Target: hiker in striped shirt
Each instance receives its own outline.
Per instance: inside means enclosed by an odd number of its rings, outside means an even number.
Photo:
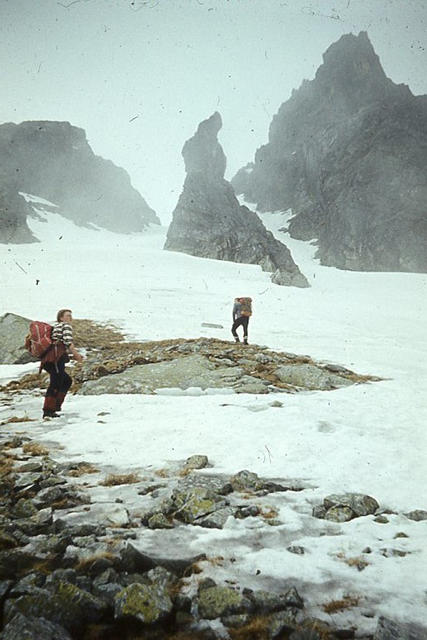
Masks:
[[[57,315],[57,321],[53,326],[51,335],[51,339],[53,344],[60,354],[58,359],[54,361],[42,361],[42,367],[50,374],[50,382],[45,397],[43,409],[43,418],[48,418],[59,417],[57,412],[61,411],[62,405],[66,395],[72,383],[72,379],[65,371],[65,364],[70,361],[69,354],[71,354],[79,363],[84,359],[75,348],[73,343],[72,316],[71,310],[67,309],[61,309]]]

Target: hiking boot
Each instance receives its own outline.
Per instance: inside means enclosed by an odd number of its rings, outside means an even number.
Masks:
[[[43,414],[43,419],[48,418],[59,418],[60,416],[60,415],[53,411],[44,411]]]
[[[241,342],[240,341],[239,337],[235,337],[235,342],[237,343]]]
[[[244,337],[243,344],[248,345],[248,340],[249,339],[245,338]]]

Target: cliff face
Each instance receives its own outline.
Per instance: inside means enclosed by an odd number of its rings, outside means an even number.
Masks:
[[[173,219],[168,231],[165,249],[183,252],[197,256],[244,263],[260,264],[263,270],[273,272],[272,280],[278,284],[300,286],[308,286],[308,283],[295,264],[287,247],[275,239],[271,233],[267,231],[257,215],[246,207],[240,205],[236,198],[232,187],[224,178],[226,159],[222,148],[217,139],[217,135],[222,125],[219,113],[214,113],[211,117],[200,124],[195,135],[185,143],[182,153],[184,158],[187,175],[184,184],[183,190],[173,214]]]
[[[26,192],[42,197],[58,205],[61,209],[61,214],[71,219],[78,224],[94,224],[114,231],[123,232],[141,231],[151,222],[159,222],[155,213],[133,187],[125,170],[95,155],[87,142],[84,131],[65,122],[30,121],[18,124],[0,124],[0,189],[9,194],[7,202],[10,217],[18,223],[22,218],[16,199],[11,197],[11,193]],[[0,220],[0,237],[8,236],[3,216]]]
[[[318,238],[318,254],[322,263],[346,269],[375,270],[427,271],[427,96],[414,97],[407,86],[394,84],[385,74],[366,33],[362,31],[358,36],[346,35],[328,49],[313,81],[305,81],[280,108],[270,124],[269,143],[257,150],[254,164],[238,172],[232,183],[237,193],[243,193],[246,200],[257,203],[258,210],[263,211],[292,208],[294,215],[288,228],[292,236],[301,239]]]

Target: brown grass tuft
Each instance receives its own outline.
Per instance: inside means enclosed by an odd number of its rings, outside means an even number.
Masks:
[[[24,444],[22,448],[23,449],[23,453],[28,454],[34,456],[45,456],[49,454],[49,450],[47,448],[36,442],[31,442]]]
[[[126,484],[132,484],[140,482],[140,477],[135,473],[131,473],[127,474],[109,474],[103,481],[98,484],[104,486],[114,486]]]
[[[259,514],[262,518],[267,519],[267,520],[276,518],[278,516],[278,512],[275,508],[271,507],[265,507],[260,510],[260,514]]]
[[[107,552],[100,552],[102,553],[95,554],[89,557],[81,559],[74,567],[74,570],[81,573],[85,573],[91,566],[94,562],[100,559],[106,559],[112,562],[116,562],[117,558],[114,554]]]
[[[96,467],[89,463],[83,463],[79,465],[77,469],[72,469],[66,474],[72,477],[79,477],[86,474],[91,474],[96,473],[100,470],[96,468]]]
[[[268,640],[271,636],[268,631],[268,618],[260,616],[254,616],[247,625],[236,629],[229,629],[229,634],[232,640]]]
[[[345,609],[358,606],[360,601],[360,597],[345,596],[340,600],[332,600],[322,605],[323,610],[328,614],[332,614]]]
[[[0,425],[1,426],[12,423],[18,423],[25,422],[36,421],[36,419],[32,419],[27,416],[20,417],[16,416],[11,416],[10,418],[6,420],[1,422]]]

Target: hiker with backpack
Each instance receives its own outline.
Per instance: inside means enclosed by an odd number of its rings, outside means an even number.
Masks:
[[[43,418],[52,418],[59,417],[58,413],[62,408],[63,401],[72,383],[72,379],[65,371],[65,364],[70,360],[69,353],[80,363],[83,359],[73,345],[72,312],[68,309],[61,309],[57,315],[57,320],[52,327],[44,322],[32,322],[30,326],[30,332],[26,340],[26,346],[34,356],[40,357],[40,372],[42,368],[50,374],[50,381],[45,396],[43,410]]]
[[[249,319],[252,314],[252,299],[248,297],[241,297],[239,298],[235,298],[232,312],[233,324],[231,330],[232,333],[236,342],[240,342],[237,332],[237,328],[242,325],[243,329],[243,343],[248,345],[248,327]]]

